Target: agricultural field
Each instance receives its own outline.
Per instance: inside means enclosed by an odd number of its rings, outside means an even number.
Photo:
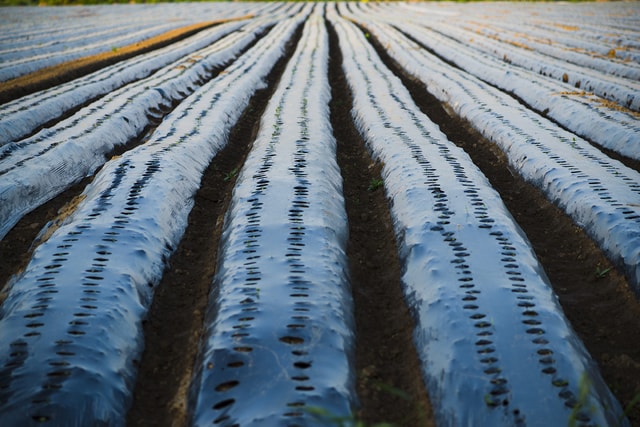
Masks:
[[[0,8],[0,426],[631,426],[640,421],[640,2],[589,3],[285,2],[196,3]]]

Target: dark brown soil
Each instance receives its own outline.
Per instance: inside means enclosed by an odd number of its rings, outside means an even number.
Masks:
[[[356,326],[356,366],[358,377],[357,390],[362,406],[358,415],[368,425],[384,422],[399,426],[434,426],[433,414],[422,379],[420,364],[413,342],[414,322],[405,303],[400,279],[401,270],[389,207],[382,187],[374,190],[370,187],[372,180],[380,179],[380,164],[374,164],[351,118],[352,100],[341,67],[341,58],[336,33],[330,27],[330,78],[332,89],[331,115],[334,132],[338,145],[338,161],[344,181],[344,192],[349,222],[348,254],[355,308]]]
[[[170,261],[170,267],[165,273],[157,290],[144,327],[145,341],[145,351],[141,360],[133,405],[128,415],[127,426],[187,426],[187,396],[189,383],[198,349],[202,326],[210,288],[216,268],[218,243],[222,230],[223,218],[230,199],[231,190],[235,181],[230,172],[240,167],[251,144],[252,123],[260,117],[247,112],[242,119],[244,123],[235,129],[226,148],[218,154],[202,179],[202,185],[195,198],[195,205],[189,216],[189,225],[181,242]]]
[[[229,201],[229,193],[233,180],[225,181],[225,176],[240,164],[251,140],[234,137],[227,149],[220,153],[203,178],[201,187],[196,196],[196,203],[189,217],[189,226],[183,239],[170,261],[171,268],[166,271],[155,295],[145,326],[145,351],[141,360],[138,383],[135,391],[133,407],[128,415],[128,425],[146,426],[151,425],[159,426],[186,425],[186,396],[188,384],[197,351],[209,290],[215,270],[217,255],[217,242],[220,236],[223,216]]]
[[[379,166],[373,163],[350,119],[351,98],[342,75],[335,36],[331,31],[331,52],[330,75],[332,90],[331,116],[338,145],[338,161],[343,175],[350,234],[348,249],[356,315],[358,393],[362,404],[357,417],[369,424],[388,422],[398,426],[430,426],[434,424],[412,340],[413,321],[403,301],[397,252],[387,202],[382,189],[369,191],[371,180],[379,177]],[[438,124],[451,140],[466,150],[499,192],[514,217],[528,236],[556,291],[567,316],[602,370],[602,375],[625,408],[640,394],[640,304],[624,279],[589,238],[535,188],[521,180],[509,167],[501,151],[452,114],[427,92],[423,84],[404,74],[377,45],[384,60],[403,80],[421,109]],[[183,426],[186,422],[187,388],[202,328],[203,316],[216,263],[219,234],[233,184],[233,171],[241,166],[254,138],[260,116],[285,65],[281,62],[271,75],[268,88],[258,92],[231,135],[228,147],[210,164],[197,195],[185,236],[170,261],[170,265],[158,287],[145,327],[146,349],[142,359],[132,408],[127,419],[128,425]],[[39,230],[80,193],[88,179],[23,218],[0,243],[0,301],[4,284],[28,263],[30,247]],[[640,425],[640,403],[630,408],[629,415],[632,425]],[[68,78],[64,67],[57,70],[64,75],[45,82],[45,87]]]

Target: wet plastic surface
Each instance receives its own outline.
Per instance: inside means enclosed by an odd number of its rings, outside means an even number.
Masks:
[[[211,81],[186,100],[165,120],[146,144],[106,164],[86,190],[76,211],[37,249],[24,273],[10,285],[0,313],[0,417],[4,425],[17,426],[43,425],[68,426],[122,426],[131,398],[138,360],[143,349],[142,322],[169,256],[182,236],[202,174],[214,155],[225,144],[229,130],[246,106],[252,93],[263,84],[263,80],[284,51],[283,47],[302,17],[280,24],[220,77]],[[189,114],[194,108],[202,114]]]
[[[193,384],[193,426],[226,426],[327,425],[330,417],[350,417],[355,398],[352,361],[354,340],[351,298],[347,275],[346,243],[347,225],[340,174],[335,159],[335,143],[329,122],[328,41],[319,7],[307,21],[301,40],[264,115],[256,142],[238,178],[231,206],[226,218],[219,264],[207,314],[207,331],[197,374]]]
[[[400,82],[382,63],[361,32],[347,21],[334,18],[344,59],[343,67],[354,96],[354,120],[375,158],[382,162],[385,189],[389,198],[404,271],[402,278],[407,301],[417,320],[415,342],[423,364],[423,372],[438,425],[473,425],[510,426],[566,424],[572,419],[580,425],[617,425],[623,415],[619,405],[600,376],[598,369],[569,325],[528,242],[489,183],[464,152],[451,143],[427,117],[421,114]],[[588,395],[580,395],[586,387]]]

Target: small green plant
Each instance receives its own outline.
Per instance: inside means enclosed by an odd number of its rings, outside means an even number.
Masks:
[[[385,422],[379,422],[372,424],[368,424],[364,421],[360,419],[354,414],[346,415],[337,415],[324,408],[313,406],[306,406],[301,409],[323,425],[335,427],[397,427],[396,424]],[[403,390],[386,383],[368,378],[370,374],[365,368],[360,374],[368,387],[372,387],[379,391],[382,391],[392,396],[398,397],[406,401],[411,401],[411,395]],[[416,407],[420,421],[418,425],[426,425],[426,416],[422,408]]]
[[[636,405],[640,404],[640,393],[638,393],[626,406],[624,412],[624,416],[628,416],[634,408]]]
[[[622,418],[627,417],[631,415],[631,411],[639,404],[640,404],[640,393],[639,393],[635,395],[635,396],[624,408],[624,415],[622,415]],[[622,424],[622,419],[620,421]]]
[[[576,403],[571,412],[568,422],[568,427],[573,427],[577,426],[581,415],[586,411],[592,413],[595,408],[588,403],[590,390],[592,385],[591,381],[586,372],[584,372],[581,376],[578,386],[578,394]]]
[[[372,178],[368,187],[368,191],[372,192],[375,191],[383,186],[383,180],[379,178]]]
[[[487,406],[491,407],[495,407],[499,405],[499,401],[496,400],[491,394],[487,393],[484,396],[484,402]]]
[[[239,172],[238,168],[235,168],[226,174],[225,175],[223,179],[226,183],[227,182],[234,178],[238,173]]]
[[[622,425],[625,417],[628,417],[634,409],[640,402],[640,393],[639,393],[634,396],[634,397],[624,408],[624,414],[620,415],[619,423]]]
[[[368,427],[363,421],[355,419],[354,415],[344,416],[337,416],[332,414],[326,409],[318,407],[308,407],[304,410],[311,415],[315,419],[323,424],[338,427]],[[386,423],[377,423],[370,426],[372,427],[394,427],[393,424]]]
[[[596,269],[595,274],[596,278],[601,279],[607,276],[607,275],[611,270],[612,268],[610,267],[606,268],[602,268],[599,266],[597,266]]]

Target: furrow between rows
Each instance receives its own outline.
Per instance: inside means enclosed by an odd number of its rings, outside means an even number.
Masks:
[[[330,36],[330,80],[332,88],[331,112],[332,124],[337,142],[337,154],[342,176],[349,227],[349,238],[347,250],[356,326],[356,383],[359,402],[356,419],[368,426],[383,422],[399,426],[434,426],[433,413],[421,374],[420,361],[413,342],[414,320],[406,304],[401,283],[401,269],[391,215],[380,177],[381,164],[373,161],[352,119],[353,100],[342,69],[342,58],[337,35],[332,26],[327,23]]]
[[[237,123],[230,131],[228,144],[215,157],[206,170],[194,199],[194,206],[189,215],[188,225],[178,247],[172,256],[155,293],[153,302],[144,325],[145,347],[135,388],[133,404],[127,415],[127,426],[165,425],[175,427],[187,425],[190,417],[189,388],[193,375],[203,327],[208,295],[211,290],[219,249],[219,243],[223,222],[237,175],[255,138],[260,119],[288,60],[299,37],[300,28],[293,39],[287,44],[285,56],[280,58],[266,79],[267,86],[256,91]]]

